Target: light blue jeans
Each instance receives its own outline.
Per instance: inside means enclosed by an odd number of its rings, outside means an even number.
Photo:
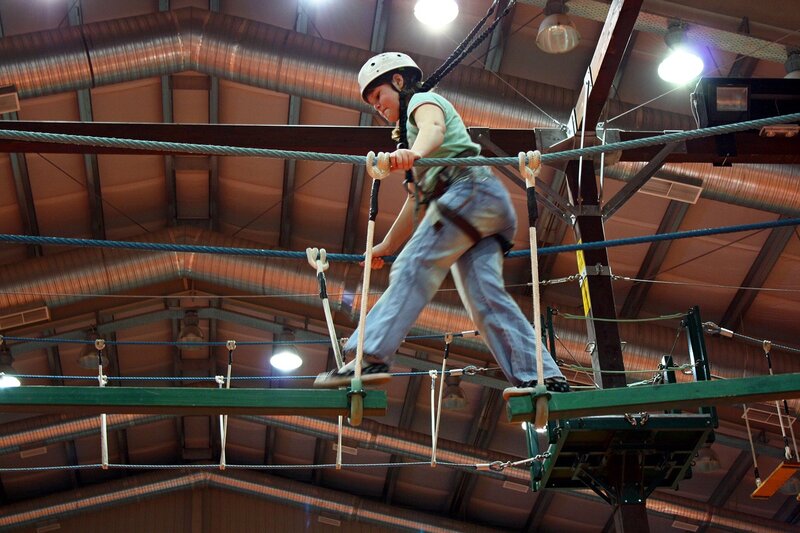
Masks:
[[[505,289],[502,274],[503,255],[499,241],[493,235],[500,234],[511,241],[516,228],[516,216],[506,188],[486,166],[461,168],[449,188],[436,202],[456,212],[480,232],[483,237],[477,244],[461,229],[442,216],[433,207],[428,210],[411,238],[393,264],[388,288],[368,313],[363,353],[391,364],[395,353],[422,310],[432,299],[450,269],[460,296],[472,320],[510,383],[516,386],[524,382],[537,379],[535,356],[535,331],[516,303]],[[563,376],[548,351],[543,349],[544,377]],[[355,355],[359,330],[355,330],[345,346],[344,353]]]

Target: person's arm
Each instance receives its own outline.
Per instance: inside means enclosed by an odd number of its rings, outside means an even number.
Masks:
[[[391,170],[410,170],[416,160],[430,155],[436,151],[442,144],[446,130],[444,113],[441,108],[436,105],[427,103],[421,105],[413,111],[413,118],[419,130],[413,146],[409,149],[398,149],[390,154]]]
[[[422,104],[412,113],[419,130],[419,132],[411,149],[399,149],[390,154],[391,170],[410,170],[416,160],[429,155],[436,151],[443,141],[446,128],[444,114],[441,108],[433,104]],[[413,197],[409,195],[395,220],[383,241],[373,248],[373,260],[371,265],[373,269],[381,269],[384,263],[382,256],[393,254],[410,236],[413,231],[413,223],[415,204]],[[425,211],[420,211],[420,217]]]

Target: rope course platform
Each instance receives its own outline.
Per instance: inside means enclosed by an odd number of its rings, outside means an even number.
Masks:
[[[550,445],[542,462],[532,464],[532,487],[535,491],[544,488],[572,489],[588,487],[613,504],[617,494],[626,494],[622,486],[609,486],[630,481],[621,479],[619,473],[637,470],[631,479],[637,479],[639,483],[630,482],[631,498],[645,498],[657,487],[677,488],[679,482],[690,475],[690,468],[698,449],[707,442],[717,422],[710,414],[675,414],[604,416],[563,420],[548,427]],[[528,441],[535,442],[535,435]]]
[[[568,393],[553,393],[549,403],[549,420],[646,411],[683,410],[736,403],[747,403],[779,400],[785,398],[800,398],[800,373],[772,375],[733,379],[656,385],[631,388],[621,388]],[[512,422],[532,421],[534,416],[534,398],[530,396],[511,397],[507,404],[507,419]]]
[[[226,389],[204,388],[135,387],[27,386],[20,387],[0,389],[0,412],[15,412],[53,414],[67,413],[90,414],[160,414],[183,415],[216,414],[336,416],[350,414],[349,390],[275,389],[256,389],[238,388]],[[387,396],[384,390],[370,390],[365,392],[363,399],[363,414],[370,416],[384,416],[387,410]]]

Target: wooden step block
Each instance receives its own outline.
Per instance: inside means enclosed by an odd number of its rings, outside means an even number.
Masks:
[[[751,498],[755,499],[766,500],[772,496],[794,475],[796,471],[800,469],[800,462],[783,461],[751,494]]]

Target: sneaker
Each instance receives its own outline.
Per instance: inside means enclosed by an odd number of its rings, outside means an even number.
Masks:
[[[545,378],[544,383],[547,391],[551,392],[564,393],[571,392],[570,386],[565,378],[561,376],[553,376],[555,377]]]
[[[329,372],[319,374],[312,385],[316,388],[333,388],[348,387],[351,383],[355,375],[355,366],[353,362],[338,369],[334,369]],[[388,365],[384,363],[372,363],[365,361],[362,364],[361,377],[362,384],[376,385],[384,383],[389,381],[391,377]]]
[[[531,380],[523,383],[519,386],[506,388],[503,392],[503,397],[507,402],[510,397],[528,396],[535,393],[535,388],[537,384],[537,380]],[[545,389],[549,392],[563,393],[571,391],[568,383],[564,377],[557,376],[544,379]]]

